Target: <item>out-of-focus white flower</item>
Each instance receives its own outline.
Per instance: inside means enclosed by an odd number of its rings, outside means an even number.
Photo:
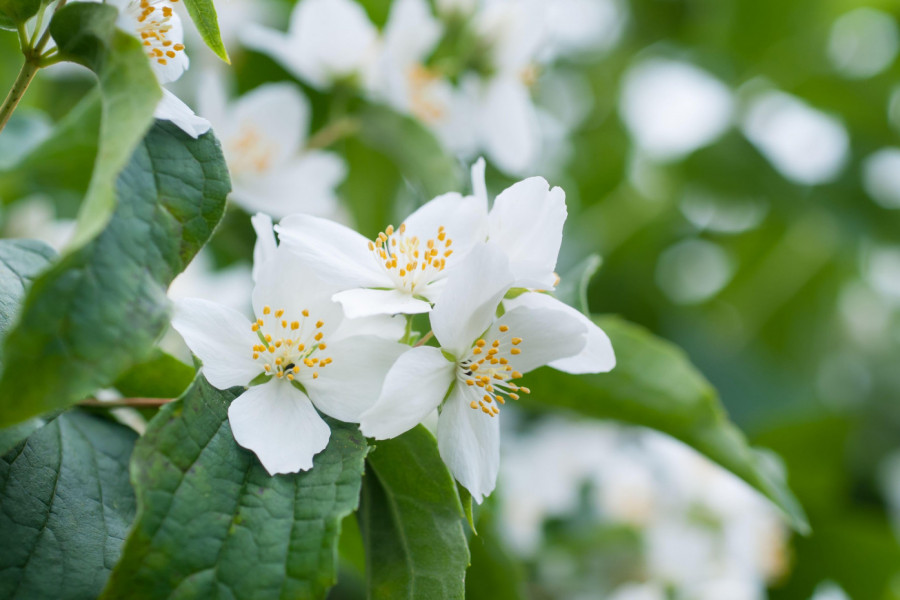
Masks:
[[[208,120],[198,116],[183,102],[176,96],[168,90],[163,87],[163,96],[155,109],[154,116],[156,119],[167,120],[172,122],[186,133],[195,139],[209,130],[211,126]]]
[[[381,439],[397,436],[424,420],[436,408],[441,407],[438,423],[438,441],[440,454],[454,476],[479,503],[494,489],[499,466],[499,406],[530,391],[516,382],[523,374],[538,367],[577,354],[585,345],[585,328],[579,320],[562,311],[516,307],[497,318],[496,309],[513,280],[503,252],[489,244],[473,251],[449,279],[445,290],[430,315],[433,332],[441,347],[421,346],[406,352],[390,370],[377,403],[361,416],[361,429],[366,435]]]
[[[330,430],[315,409],[342,421],[357,422],[361,413],[374,403],[386,372],[406,346],[371,335],[357,335],[346,327],[340,306],[330,300],[333,290],[298,263],[287,250],[277,249],[273,253],[263,252],[264,262],[258,270],[252,301],[255,321],[251,322],[235,310],[202,299],[185,299],[177,302],[172,324],[203,363],[203,372],[210,384],[221,389],[247,385],[261,376],[266,381],[251,386],[229,405],[229,422],[236,441],[255,453],[270,474],[295,472],[312,468],[313,456],[326,447]],[[294,381],[302,384],[303,389],[293,386]]]
[[[118,27],[127,32],[131,33],[140,39],[151,62],[150,63],[160,83],[176,81],[189,66],[189,60],[184,50],[184,33],[180,17],[173,10],[177,0],[111,0],[119,10]]]
[[[547,36],[548,42],[541,53],[542,60],[548,62],[562,56],[587,52],[597,52],[610,49],[619,41],[627,18],[627,9],[624,3],[619,0],[545,0]]]
[[[900,48],[900,34],[893,16],[887,12],[866,7],[853,10],[839,17],[834,23],[830,33],[828,47],[828,56],[835,69],[848,78],[859,79],[874,76],[890,66],[895,59]]]
[[[742,123],[742,128],[745,135],[783,176],[799,184],[814,185],[832,181],[839,175],[847,160],[849,148],[849,138],[845,128],[838,119],[815,109],[793,96],[777,91],[768,91],[760,94],[752,99]]]
[[[731,125],[733,112],[733,98],[729,88],[705,71],[691,64],[667,59],[654,58],[644,60],[631,67],[625,75],[619,105],[620,115],[638,147],[656,161],[676,160],[716,140]]]
[[[645,583],[641,584],[629,583],[619,587],[609,596],[607,600],[667,600],[668,596],[665,590],[661,585],[653,583]]]
[[[900,209],[900,148],[892,148],[880,149],[866,158],[862,164],[863,187],[872,199],[882,207],[888,209]]]
[[[305,215],[289,215],[277,227],[281,242],[292,250],[321,277],[341,290],[334,299],[342,304],[347,315],[352,318],[378,314],[412,314],[428,312],[441,293],[447,276],[453,269],[485,235],[482,205],[478,199],[449,192],[432,200],[411,214],[396,230],[391,225],[373,241],[346,227],[330,221]]]
[[[838,584],[830,581],[824,581],[817,586],[810,600],[851,600],[850,598]]]
[[[201,111],[210,121],[221,143],[232,179],[232,199],[250,212],[261,211],[277,218],[296,212],[332,216],[337,208],[335,188],[345,176],[346,168],[341,158],[332,152],[305,149],[310,117],[308,101],[295,85],[287,82],[264,84],[231,103],[226,103],[223,83],[211,74],[204,81],[200,91]]]
[[[53,203],[47,198],[40,196],[30,196],[19,200],[3,209],[2,221],[2,236],[13,238],[28,238],[41,240],[60,252],[71,239],[75,230],[75,221],[68,219],[58,219]]]
[[[696,304],[710,299],[725,287],[731,279],[735,269],[731,259],[722,247],[711,241],[700,239],[685,239],[666,249],[659,257],[656,268],[655,278],[657,284],[672,301],[679,304]]]
[[[325,89],[337,82],[357,78],[363,83],[369,78],[378,49],[378,32],[361,6],[352,0],[301,0],[293,10],[288,31],[284,32],[254,24],[248,24],[241,34],[241,40],[248,47],[267,54],[294,75],[315,87]]]

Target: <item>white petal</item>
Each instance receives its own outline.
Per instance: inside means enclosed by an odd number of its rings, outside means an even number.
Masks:
[[[483,102],[480,122],[485,146],[491,159],[501,170],[514,174],[524,173],[533,167],[539,154],[541,138],[539,118],[527,88],[517,77],[502,77],[494,80],[487,89]]]
[[[386,315],[405,314],[417,314],[429,312],[432,308],[429,303],[418,299],[407,293],[397,290],[387,290],[358,288],[340,292],[334,295],[333,299],[342,305],[346,316],[352,319],[382,314]]]
[[[454,378],[456,364],[447,360],[437,347],[421,346],[410,350],[401,355],[389,371],[377,403],[363,414],[360,420],[360,429],[368,438],[385,439],[398,436],[421,422],[441,404]]]
[[[309,399],[300,391],[285,381],[271,381],[250,388],[230,404],[228,412],[230,428],[238,444],[254,452],[269,474],[292,473],[312,468],[314,456],[326,447],[330,436],[330,429],[316,411]]]
[[[189,58],[186,52],[182,51],[176,53],[175,58],[167,58],[165,64],[159,63],[158,60],[151,60],[151,66],[159,82],[164,84],[177,80],[189,66]],[[164,37],[175,44],[181,44],[184,40],[183,27],[180,18],[177,13],[173,13],[169,19],[169,24],[170,28]]]
[[[499,339],[504,346],[507,339],[515,337],[522,338],[522,342],[518,346],[521,353],[510,358],[510,364],[518,371],[525,373],[559,359],[573,356],[584,350],[587,339],[587,328],[578,317],[561,310],[520,306],[507,312],[492,325],[490,330],[485,334],[485,339]],[[505,326],[509,328],[507,332],[500,332],[499,328]]]
[[[277,243],[275,238],[272,220],[268,215],[262,213],[258,213],[251,218],[251,222],[258,238],[254,246],[253,257],[254,264],[252,273],[253,281],[257,281],[260,269],[263,264],[274,257],[277,249]]]
[[[329,337],[329,341],[333,342],[358,335],[370,335],[397,342],[404,334],[407,320],[401,315],[374,315],[369,317],[355,318],[345,318],[336,332],[332,333]]]
[[[336,212],[338,204],[335,188],[346,177],[346,167],[342,159],[334,153],[322,151],[312,151],[278,164],[273,164],[270,169],[260,174],[244,173],[234,176],[233,183],[234,189],[230,197],[248,211],[261,211],[278,218],[295,213],[301,213],[319,216],[331,216]]]
[[[383,36],[385,54],[389,55],[391,61],[402,67],[415,63],[422,63],[433,50],[442,33],[442,23],[432,15],[431,8],[425,0],[398,0],[392,3]]]
[[[485,210],[486,205],[473,195],[464,197],[457,193],[451,192],[437,197],[422,206],[404,220],[407,230],[405,236],[417,236],[421,240],[436,239],[439,227],[445,227],[448,238],[453,241],[450,249],[454,252],[447,260],[447,269],[462,260],[475,244],[485,241],[487,234],[487,214]]]
[[[309,310],[311,319],[324,321],[324,326],[319,330],[326,336],[337,329],[343,319],[343,313],[340,306],[330,299],[337,289],[333,286],[321,281],[309,267],[285,248],[279,247],[273,257],[259,267],[256,284],[252,293],[252,301],[254,313],[257,317],[263,317],[265,306],[269,306],[272,311],[285,310],[284,319],[290,321],[299,319],[303,310]],[[278,329],[268,332],[275,334]],[[272,326],[276,320],[272,319]]]
[[[297,40],[290,35],[278,30],[251,22],[243,25],[239,32],[239,38],[242,44],[248,48],[268,55],[293,75],[318,87],[324,86],[326,82],[322,80],[320,73],[309,72],[309,68],[304,59],[297,51]]]
[[[446,285],[430,315],[431,324],[435,335],[443,347],[460,358],[492,321],[499,303],[512,284],[513,279],[504,253],[491,242],[475,248],[447,280]]]
[[[345,289],[359,287],[393,287],[393,282],[379,267],[373,254],[368,249],[369,240],[350,228],[326,219],[304,215],[291,215],[282,220],[276,228],[282,245],[294,252],[318,273],[320,277]]]
[[[265,146],[268,161],[272,164],[280,164],[298,152],[309,127],[310,109],[308,101],[296,85],[286,82],[263,84],[243,96],[235,103],[230,115],[231,126],[227,135],[222,135],[223,147],[230,162],[240,151],[232,148],[240,146],[239,140],[249,135],[257,136]]]
[[[564,191],[558,187],[550,188],[545,179],[538,177],[532,177],[519,182],[508,188],[498,195],[489,216],[490,226],[490,240],[506,252],[517,286],[550,289],[555,286],[556,278],[554,271],[562,239],[563,226],[567,215]]]
[[[608,336],[592,321],[579,311],[548,295],[530,292],[521,295],[514,299],[503,302],[509,311],[521,306],[534,309],[539,308],[562,311],[571,317],[577,319],[586,329],[587,334],[585,346],[580,352],[572,356],[552,361],[549,366],[562,371],[575,374],[608,372],[614,368],[616,363],[615,354]]]
[[[465,386],[456,386],[442,409],[438,423],[438,442],[440,455],[458,482],[470,492],[474,500],[480,504],[484,498],[492,492],[496,484],[500,458],[499,451],[500,434],[498,417],[491,417],[478,410],[470,408],[469,403],[478,398]]]
[[[175,302],[172,326],[184,339],[189,348],[203,363],[203,373],[211,384],[220,389],[247,384],[262,372],[261,365],[252,360],[252,347],[259,342],[257,335],[251,330],[251,323],[236,310],[205,300],[191,298]]]
[[[484,212],[487,212],[488,202],[488,198],[485,177],[486,164],[483,157],[479,157],[473,164],[471,168],[471,177],[472,193],[482,204]]]
[[[154,112],[154,117],[158,119],[171,121],[183,131],[195,139],[209,130],[211,126],[209,121],[196,115],[189,107],[176,96],[168,90],[163,88],[163,95]]]
[[[309,369],[301,370],[301,380],[317,408],[330,416],[346,422],[358,422],[361,415],[375,404],[387,373],[393,364],[410,347],[374,336],[358,336],[329,343],[322,354],[334,359],[331,363],[317,370],[319,377],[313,380]]]

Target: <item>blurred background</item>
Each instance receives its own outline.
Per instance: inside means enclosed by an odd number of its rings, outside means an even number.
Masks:
[[[587,293],[592,312],[618,314],[677,344],[719,390],[729,414],[755,445],[771,448],[786,462],[791,486],[809,515],[813,534],[793,536],[770,506],[747,487],[685,447],[659,434],[628,427],[531,413],[521,406],[506,412],[500,489],[479,512],[467,594],[494,598],[497,580],[510,598],[611,598],[615,600],[900,599],[900,142],[900,1],[837,0],[558,0],[561,45],[543,59],[528,86],[544,117],[540,156],[518,173],[503,172],[488,155],[488,186],[493,194],[525,175],[541,175],[566,190],[569,215],[558,271],[564,280],[580,277],[593,254],[603,259]],[[328,145],[346,163],[335,214],[370,237],[447,187],[446,179],[413,178],[400,150],[419,141],[388,131],[386,140],[351,134]],[[90,174],[93,112],[66,121],[85,130],[82,142],[0,178],[0,232],[6,237],[38,237],[60,246],[65,240]],[[296,81],[310,102],[312,133],[329,122],[336,106],[355,102],[335,88],[313,87],[266,54],[243,47],[239,33],[253,21],[284,30],[293,3],[217,2],[233,67],[225,69],[197,40],[187,37],[193,67],[172,89],[197,110],[200,81],[210,70],[224,75],[235,97],[270,81]],[[5,170],[46,136],[89,92],[94,82],[75,67],[59,66],[40,74],[0,141],[0,168]],[[253,236],[246,212],[236,204],[208,249],[174,285],[172,295],[206,295],[246,304]],[[334,597],[356,597],[361,587],[352,524],[347,524],[346,571]],[[0,82],[12,82],[20,63],[14,34],[0,35]],[[384,27],[391,7],[389,0],[360,1],[375,27]],[[465,156],[457,160],[456,190],[468,191]]]

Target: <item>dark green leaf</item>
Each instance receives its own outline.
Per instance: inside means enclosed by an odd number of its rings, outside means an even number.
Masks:
[[[120,554],[123,542],[134,515],[135,499],[128,478],[128,463],[137,435],[130,429],[107,420],[76,411],[63,414],[31,435],[25,442],[0,459],[0,540],[0,597],[7,599],[58,600],[97,598]]]
[[[212,0],[185,0],[185,6],[201,37],[209,48],[219,57],[225,62],[231,64],[226,49],[222,41],[218,23],[216,11]]]
[[[591,417],[614,419],[656,429],[683,441],[743,479],[770,499],[783,511],[794,528],[803,533],[808,532],[809,526],[803,510],[787,486],[785,475],[771,455],[751,448],[740,430],[729,422],[715,390],[690,362],[681,350],[639,327],[614,317],[600,317],[595,321],[610,337],[617,356],[617,367],[608,374],[573,376],[547,368],[528,375],[527,382],[532,391],[529,400],[556,407],[568,408]]]
[[[363,108],[358,115],[360,122],[359,137],[363,142],[389,157],[399,168],[406,179],[420,195],[427,199],[443,193],[460,189],[462,182],[458,165],[454,158],[446,153],[435,137],[416,120],[397,113],[388,108],[381,106],[370,105]]]
[[[114,188],[116,179],[151,124],[154,111],[161,96],[161,90],[139,40],[115,28],[119,12],[113,7],[105,4],[79,2],[67,5],[55,14],[50,26],[51,34],[59,49],[60,58],[84,65],[97,74],[103,102],[98,152],[89,189],[81,209],[74,243],[80,246],[102,230],[116,206]]]
[[[182,399],[165,406],[153,420],[135,450],[131,473],[138,495],[139,514],[103,598],[143,599],[194,598],[215,599],[322,598],[335,581],[338,538],[341,520],[356,508],[367,445],[356,426],[333,422],[329,446],[315,457],[313,470],[292,475],[269,476],[253,454],[235,444],[227,419],[227,406],[240,391],[217,391],[200,376]]]
[[[38,12],[42,4],[46,4],[46,0],[0,0],[0,29],[4,29],[15,30],[19,24],[23,24]]]
[[[113,385],[122,394],[127,397],[172,398],[177,398],[186,390],[193,380],[196,373],[195,369],[172,356],[159,350],[155,350],[150,358],[136,365],[123,374]]]
[[[369,599],[385,599],[408,598],[418,600],[464,598],[465,571],[470,559],[464,529],[464,516],[456,491],[456,484],[440,457],[434,437],[421,425],[399,437],[379,442],[369,458],[359,518],[366,549],[366,569]]]
[[[146,358],[168,324],[169,303],[165,295],[166,286],[183,269],[209,236],[222,214],[229,189],[228,177],[219,145],[211,132],[194,141],[171,123],[160,123],[150,131],[117,181],[118,206],[106,229],[91,243],[66,256],[36,279],[26,298],[19,324],[6,337],[4,348],[4,368],[0,381],[0,425],[9,425],[77,401],[101,387],[109,386],[124,372]]]
[[[469,538],[469,545],[472,563],[467,572],[466,579],[466,600],[522,600],[528,597],[525,591],[525,576],[523,567],[515,560],[498,535],[495,513],[495,507],[490,499],[479,511],[477,524],[480,534]]]

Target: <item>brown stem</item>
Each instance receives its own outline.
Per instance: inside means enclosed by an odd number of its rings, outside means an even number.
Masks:
[[[349,117],[345,117],[334,121],[322,128],[309,138],[306,145],[306,149],[320,149],[325,148],[344,138],[354,134],[359,128],[359,124],[357,120]]]
[[[433,336],[433,331],[429,331],[426,335],[421,338],[414,346],[414,347],[418,347],[423,345],[429,341]]]
[[[116,400],[106,401],[99,400],[92,398],[80,401],[79,406],[98,407],[110,408],[119,407],[160,407],[175,400],[170,398],[124,398]]]

